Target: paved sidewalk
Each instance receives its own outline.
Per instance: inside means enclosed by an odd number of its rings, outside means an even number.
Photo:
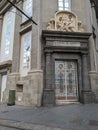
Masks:
[[[0,120],[0,130],[69,130],[67,129],[57,128],[45,126],[43,125],[36,125],[29,123],[20,122],[7,120]]]
[[[89,104],[85,105],[81,104],[68,104],[70,105],[52,107],[31,108],[27,107],[13,106],[0,105],[0,118],[1,120],[0,124],[2,125],[2,121],[4,121],[8,120],[7,122],[10,122],[11,125],[15,124],[15,123],[21,126],[21,127],[25,126],[25,127],[27,129],[25,130],[29,130],[30,129],[26,127],[27,126],[32,128],[30,130],[94,130],[98,130],[98,104]],[[11,129],[9,130],[13,130],[15,129]],[[6,124],[8,123],[4,123]],[[0,129],[1,130],[1,126]],[[24,129],[20,129],[22,130]],[[11,122],[12,121],[12,123]]]

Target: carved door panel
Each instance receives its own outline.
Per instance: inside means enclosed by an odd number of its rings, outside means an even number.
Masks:
[[[56,99],[57,103],[59,101],[64,102],[62,101],[67,102],[71,102],[78,101],[78,86],[77,71],[77,62],[73,61],[55,61],[55,91]]]

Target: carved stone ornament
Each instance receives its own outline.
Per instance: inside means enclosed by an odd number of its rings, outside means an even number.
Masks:
[[[69,32],[84,32],[84,27],[83,29],[82,22],[80,21],[78,21],[77,17],[73,12],[65,11],[59,11],[55,13],[55,18],[52,18],[49,22],[47,28],[47,30],[55,30]]]

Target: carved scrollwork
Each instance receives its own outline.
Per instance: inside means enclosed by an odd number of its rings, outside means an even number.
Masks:
[[[56,30],[70,32],[84,32],[84,31],[83,27],[82,22],[77,20],[77,16],[73,13],[68,11],[58,11],[57,13],[56,11],[55,18],[51,19],[49,23],[48,24],[47,29],[50,30]]]
[[[53,17],[49,22],[47,28],[47,30],[55,30],[55,19]]]
[[[78,32],[84,32],[84,29],[81,21],[78,21]]]

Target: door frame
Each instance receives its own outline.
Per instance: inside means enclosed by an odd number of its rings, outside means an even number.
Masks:
[[[89,75],[90,64],[89,53],[89,39],[91,35],[91,33],[84,32],[84,33],[77,32],[73,32],[57,31],[43,30],[42,33],[42,48],[43,52],[42,56],[44,61],[43,62],[42,64],[44,72],[44,80],[45,78],[44,85],[43,94],[42,105],[46,106],[47,105],[55,105],[55,100],[54,85],[54,81],[53,60],[56,59],[76,59],[78,62],[78,68],[79,86],[79,101],[82,103],[91,103],[95,101],[95,96],[93,92],[92,92],[90,80]],[[57,54],[59,55],[55,57],[52,55]],[[76,43],[78,43],[78,47],[77,45]]]

